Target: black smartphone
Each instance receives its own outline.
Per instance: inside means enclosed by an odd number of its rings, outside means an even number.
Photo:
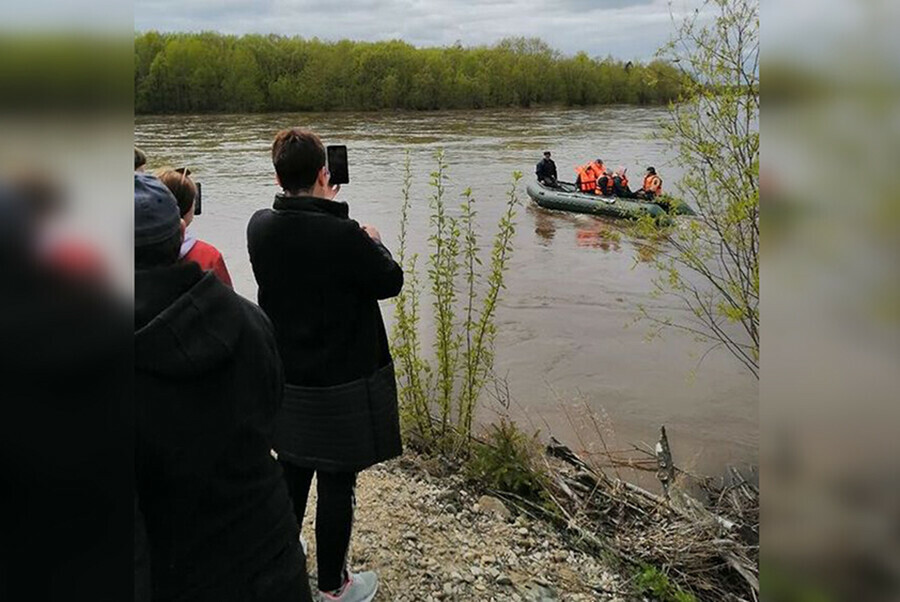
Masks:
[[[330,184],[333,185],[350,183],[349,176],[347,152],[347,147],[344,145],[329,145],[327,148],[327,164],[330,175]]]
[[[200,182],[196,182],[197,195],[195,200],[194,207],[194,216],[202,214],[202,185]]]

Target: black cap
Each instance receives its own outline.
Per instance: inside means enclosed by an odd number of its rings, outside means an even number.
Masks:
[[[166,186],[154,176],[142,173],[134,173],[134,198],[135,202],[134,237],[135,248],[160,243],[174,236],[180,229],[181,219],[176,199]]]
[[[598,163],[603,164],[603,160],[599,158],[597,158],[596,161]]]
[[[647,172],[652,174],[656,174],[656,172],[655,168],[651,166],[652,167],[647,167]]]

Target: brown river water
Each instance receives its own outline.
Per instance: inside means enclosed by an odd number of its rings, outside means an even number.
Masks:
[[[135,143],[147,152],[151,166],[188,166],[203,186],[203,213],[191,225],[199,237],[217,246],[224,254],[238,293],[255,300],[256,289],[246,249],[245,227],[254,210],[270,205],[277,190],[269,150],[274,134],[283,127],[302,126],[318,132],[326,144],[347,144],[351,179],[337,197],[351,205],[351,217],[379,228],[388,247],[396,251],[405,151],[409,151],[413,174],[410,251],[427,255],[429,175],[435,168],[434,152],[443,148],[449,167],[448,197],[454,207],[463,189],[472,187],[484,232],[489,235],[500,217],[513,170],[522,170],[515,249],[499,313],[495,371],[507,381],[512,401],[509,412],[528,427],[550,433],[578,448],[597,449],[599,429],[609,449],[624,449],[637,442],[655,443],[659,426],[666,424],[676,464],[706,474],[719,474],[726,465],[756,464],[758,456],[758,382],[725,352],[713,352],[702,358],[707,347],[676,331],[648,341],[646,323],[632,323],[641,304],[677,319],[682,310],[675,303],[650,297],[652,269],[635,260],[636,251],[619,224],[589,216],[552,212],[534,207],[523,190],[545,148],[553,153],[562,180],[574,180],[573,166],[599,156],[610,166],[627,165],[633,186],[638,188],[645,166],[655,165],[670,192],[683,173],[671,149],[655,135],[658,121],[667,117],[663,108],[610,107],[591,109],[496,110],[475,112],[280,114],[225,116],[140,116],[135,119]],[[501,409],[486,395],[484,418]],[[603,234],[611,230],[623,233],[618,244]],[[388,303],[382,307],[389,321],[392,306]]]

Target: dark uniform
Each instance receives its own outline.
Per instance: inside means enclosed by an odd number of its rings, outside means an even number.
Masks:
[[[535,173],[539,182],[546,185],[553,186],[557,185],[557,169],[554,161],[547,156],[545,156],[541,161],[537,163]]]

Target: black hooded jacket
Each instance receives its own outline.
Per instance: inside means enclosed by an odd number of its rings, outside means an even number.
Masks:
[[[150,544],[154,600],[252,600],[247,584],[258,578],[259,572],[297,538],[299,532],[279,466],[270,454],[273,422],[284,392],[281,366],[270,324],[261,311],[193,263],[137,272],[135,278],[135,331],[136,470],[137,490]]]

